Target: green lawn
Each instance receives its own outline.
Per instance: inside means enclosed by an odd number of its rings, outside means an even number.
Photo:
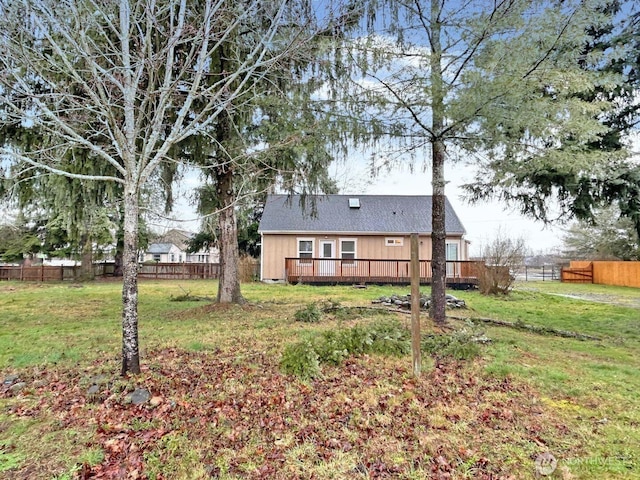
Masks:
[[[294,312],[312,302],[331,300],[347,306],[368,306],[377,296],[408,292],[408,288],[388,287],[351,288],[253,284],[242,285],[249,305],[222,307],[203,302],[176,302],[171,299],[187,292],[194,296],[215,296],[216,284],[210,281],[143,281],[140,285],[140,336],[143,373],[138,377],[119,379],[120,323],[120,283],[93,283],[84,285],[0,283],[0,380],[17,374],[27,385],[15,392],[4,387],[0,396],[0,478],[72,478],[83,471],[109,478],[122,469],[132,478],[317,478],[446,478],[534,478],[536,457],[550,451],[559,463],[550,478],[640,478],[640,418],[637,396],[640,386],[640,310],[632,307],[639,290],[542,282],[523,283],[507,298],[488,298],[473,292],[451,292],[466,301],[469,309],[451,312],[458,316],[490,318],[578,332],[600,337],[598,341],[583,341],[494,326],[482,326],[491,342],[475,360],[424,359],[424,373],[419,380],[411,376],[411,357],[354,357],[338,366],[323,365],[321,378],[306,382],[282,374],[277,366],[285,346],[320,333],[390,317],[379,312],[351,310],[349,316],[325,314],[319,324],[294,322]],[[137,387],[147,387],[154,398],[153,406],[127,404],[126,395]],[[430,333],[434,327],[423,317],[423,332]],[[390,315],[408,325],[409,315]],[[599,301],[587,301],[562,295],[589,297]],[[452,327],[463,327],[462,320],[451,320]],[[88,393],[94,383],[101,385],[97,393]]]

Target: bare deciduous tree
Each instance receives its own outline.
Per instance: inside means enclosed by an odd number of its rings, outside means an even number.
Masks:
[[[77,1],[27,0],[19,2],[0,0],[0,42],[3,52],[0,62],[0,96],[3,127],[28,127],[38,131],[38,141],[28,144],[0,145],[1,160],[12,162],[14,175],[34,167],[56,174],[91,181],[111,181],[121,184],[124,221],[122,374],[139,372],[137,263],[139,202],[141,190],[163,162],[175,161],[170,156],[175,146],[189,137],[206,132],[220,114],[232,106],[234,100],[250,80],[270,70],[308,38],[308,28],[286,0],[233,2],[226,0],[123,0],[113,1],[95,0]],[[209,66],[226,39],[257,12],[268,21],[256,32],[241,32],[246,43],[242,58],[234,58],[233,71],[215,72]],[[109,166],[110,174],[78,174],[65,170],[59,159],[78,149],[85,151],[95,163]],[[279,38],[278,56],[271,55],[272,42],[283,28],[289,33]]]
[[[478,275],[479,289],[482,294],[488,295],[509,294],[515,280],[515,275],[522,267],[528,251],[525,240],[521,237],[517,238],[512,238],[505,235],[502,231],[498,231],[496,235],[484,245],[482,247],[480,256],[484,264],[479,266]]]

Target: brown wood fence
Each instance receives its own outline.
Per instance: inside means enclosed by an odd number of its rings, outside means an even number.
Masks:
[[[151,263],[147,264],[140,264],[138,278],[167,279],[214,279],[219,277],[220,264],[196,263]],[[52,281],[73,281],[80,277],[80,266],[40,266],[0,266],[0,280],[29,281],[43,282]],[[259,263],[243,261],[239,266],[241,279],[248,281],[259,277]],[[99,277],[113,275],[114,268],[113,264],[94,264],[94,276]]]
[[[586,283],[590,269],[591,273],[591,279],[588,283],[620,286],[624,286],[640,288],[640,261],[572,261],[568,268],[563,269],[563,274],[562,281],[575,282],[582,276],[585,280],[581,283]],[[565,280],[565,271],[567,271],[567,280]]]
[[[205,279],[218,278],[219,274],[219,264],[203,263],[149,263],[140,265],[138,275],[139,278],[167,279]]]
[[[593,262],[572,261],[569,267],[563,267],[561,273],[561,282],[566,283],[593,283]]]
[[[81,270],[81,266],[50,266],[38,265],[36,266],[0,266],[0,280],[35,281],[39,282],[54,281],[73,281],[80,277]],[[101,263],[93,265],[94,276],[99,277],[113,274],[114,268],[113,264],[107,264]]]

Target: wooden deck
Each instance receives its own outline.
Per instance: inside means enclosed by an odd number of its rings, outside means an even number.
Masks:
[[[286,278],[288,283],[301,283],[322,285],[337,284],[383,284],[406,285],[411,284],[410,271],[410,260],[354,259],[356,260],[316,258],[285,258]],[[447,261],[447,270],[446,283],[448,287],[462,289],[475,287],[478,283],[476,271],[478,262],[470,261]],[[429,285],[432,281],[431,261],[420,260],[420,284]]]

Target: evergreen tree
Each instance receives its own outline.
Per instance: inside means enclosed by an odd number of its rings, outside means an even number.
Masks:
[[[237,212],[255,206],[268,192],[278,188],[288,192],[311,193],[325,192],[332,188],[328,175],[328,167],[332,159],[327,151],[329,129],[325,117],[319,117],[313,107],[312,96],[319,85],[312,74],[315,63],[314,53],[323,36],[319,36],[272,69],[252,79],[237,78],[238,95],[217,118],[209,131],[185,145],[185,149],[202,169],[205,185],[198,190],[198,211],[207,218],[203,225],[205,232],[197,238],[192,248],[202,245],[201,240],[209,242],[214,237],[219,248],[221,265],[217,301],[223,303],[242,303],[238,269],[239,259],[239,236]],[[248,44],[243,34],[228,36],[211,61],[211,68],[220,74],[234,70],[247,54]],[[277,2],[263,3],[238,31],[260,35]],[[311,22],[313,13],[305,0],[289,3],[287,15],[291,22]],[[285,30],[273,39],[274,48],[267,55],[280,58],[293,40],[291,31]],[[236,8],[246,8],[240,2]]]
[[[593,3],[569,0],[565,2],[526,0],[482,1],[416,0],[370,0],[362,11],[365,18],[367,34],[350,40],[334,51],[334,59],[338,73],[331,92],[343,101],[352,115],[336,121],[350,124],[354,141],[368,141],[376,150],[376,166],[393,166],[398,160],[428,158],[432,173],[432,263],[433,275],[431,315],[437,323],[445,322],[445,189],[444,164],[458,160],[485,163],[496,172],[503,163],[512,167],[554,158],[554,146],[575,140],[577,145],[596,140],[604,129],[594,117],[610,108],[607,101],[592,102],[578,98],[577,94],[591,89],[597,81],[606,81],[606,77],[580,67],[582,46],[590,39],[586,26],[606,21],[606,14],[591,8]],[[345,91],[343,70],[349,70],[353,59],[360,70],[348,72],[357,80]],[[602,165],[602,160],[580,152],[580,161],[590,165]],[[486,195],[485,185],[477,185],[476,196]]]
[[[550,135],[542,145],[549,152],[543,156],[526,155],[514,162],[491,159],[482,162],[482,169],[473,184],[467,185],[473,199],[496,197],[519,207],[522,213],[547,222],[555,218],[567,219],[573,217],[588,222],[593,220],[598,208],[616,203],[621,214],[632,221],[636,232],[640,235],[640,168],[629,149],[629,133],[636,131],[640,117],[640,104],[636,94],[640,86],[640,12],[635,1],[627,0],[612,0],[596,3],[595,14],[585,28],[586,35],[580,49],[579,66],[584,72],[597,74],[601,80],[571,92],[576,103],[588,102],[592,107],[606,102],[609,106],[606,110],[592,109],[589,123],[600,122],[600,131],[590,136],[577,126],[558,141]],[[523,127],[520,132],[509,132],[512,138],[525,140],[529,129]],[[545,98],[554,96],[556,91],[547,89],[542,92]],[[549,218],[549,206],[553,206],[553,217]]]

